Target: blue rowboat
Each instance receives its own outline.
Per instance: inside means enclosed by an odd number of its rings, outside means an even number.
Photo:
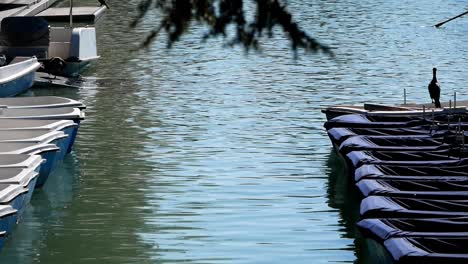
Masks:
[[[65,150],[63,155],[70,152],[72,148],[73,144],[72,139],[77,133],[79,125],[74,122],[70,120],[39,120],[17,119],[9,119],[3,120],[0,124],[0,132],[5,131],[38,130],[61,131],[68,136],[64,140],[64,147],[60,146],[61,150]]]
[[[41,156],[45,161],[40,167],[39,176],[36,183],[36,187],[40,187],[45,183],[51,172],[55,166],[55,162],[57,161],[57,157],[59,149],[56,145],[52,144],[41,144],[22,142],[17,142],[13,143],[9,142],[0,142],[0,149],[4,152],[0,152],[0,154],[36,154]]]
[[[10,233],[13,228],[16,224],[17,220],[17,210],[12,208],[10,205],[0,205],[0,231],[5,231],[6,233]]]
[[[29,203],[35,188],[36,182],[38,178],[39,173],[38,172],[40,163],[39,165],[38,163],[37,168],[32,167],[28,168],[0,168],[0,184],[16,184],[21,185],[28,190],[28,192],[25,198],[25,204]]]
[[[15,174],[15,171],[22,170],[28,171],[32,170],[35,173],[40,174],[41,165],[46,161],[40,155],[18,154],[0,154],[0,175],[4,173],[7,175]],[[28,195],[32,195],[33,190],[30,188]]]
[[[40,144],[38,143],[50,144],[54,144],[61,149],[56,157],[56,164],[62,161],[66,153],[68,145],[68,139],[67,135],[60,131],[51,130],[45,129],[38,129],[34,130],[13,130],[15,131],[7,130],[0,130],[0,142],[22,142],[33,143]]]
[[[0,251],[3,247],[5,242],[6,236],[7,232],[6,234],[6,231],[0,231]]]
[[[11,109],[9,108],[0,108],[0,121],[11,119],[21,119],[44,120],[72,120],[76,123],[79,124],[80,121],[84,119],[84,113],[78,108],[64,107],[59,108],[36,108],[38,109],[30,108]]]
[[[21,185],[15,184],[1,184],[0,182],[0,205],[9,205],[15,209],[19,211],[22,210],[25,203],[26,193],[27,195],[28,190]],[[19,219],[19,214],[18,217]]]
[[[36,168],[36,169],[38,173],[39,164],[40,166],[43,162],[43,158],[39,155],[21,154],[1,154],[0,157],[0,168]]]
[[[51,108],[70,107],[74,108],[85,109],[86,107],[84,104],[76,100],[71,99],[62,97],[52,96],[35,96],[31,97],[20,97],[4,98],[0,98],[0,107],[5,108],[13,109],[30,108]]]
[[[33,85],[36,70],[40,68],[40,64],[35,57],[17,57],[8,64],[8,65],[0,67],[0,97],[9,97],[14,96],[23,92],[29,89]]]
[[[0,108],[0,122],[9,119],[17,119],[40,120],[72,120],[79,126],[80,122],[84,119],[85,115],[79,108],[74,108],[65,107],[61,108],[50,108],[28,109],[16,109]],[[69,146],[73,145],[76,138],[77,133],[78,129],[76,129],[71,133]],[[71,148],[67,149],[67,153],[71,152]]]
[[[79,125],[71,120],[40,120],[18,119],[9,119],[3,120],[0,124],[0,131],[5,130],[40,130],[61,131],[68,136],[66,139],[66,148],[60,148],[63,149],[67,149],[66,153],[71,152],[75,137],[78,131]]]

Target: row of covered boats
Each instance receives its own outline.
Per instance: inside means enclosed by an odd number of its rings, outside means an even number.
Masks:
[[[32,97],[0,98],[0,250],[6,238],[12,234],[15,226],[19,221],[32,196],[35,189],[44,185],[51,172],[61,163],[67,153],[71,152],[80,123],[84,118],[85,105],[78,101],[60,97],[47,96],[43,97]]]
[[[396,261],[403,263],[468,263],[468,196],[468,148],[465,144],[468,134],[468,111],[464,108],[446,108],[429,113],[425,111],[382,111],[347,114],[329,108],[327,114],[330,118],[324,125],[335,148],[345,161],[349,175],[363,196],[360,208],[361,221],[357,224],[363,234],[382,243]]]

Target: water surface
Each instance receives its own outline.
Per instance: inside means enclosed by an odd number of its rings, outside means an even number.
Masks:
[[[130,52],[141,43],[144,35],[158,19],[157,15],[147,17],[136,30],[127,28],[139,1],[110,1],[111,9],[98,25],[99,62],[82,74],[87,78],[80,89],[34,89],[32,95],[54,94],[79,99],[88,105],[86,121],[81,126],[75,150],[52,176],[44,188],[36,193],[23,221],[0,255],[1,263],[349,263],[375,263],[386,255],[382,249],[359,237],[355,224],[358,218],[359,198],[343,171],[342,163],[333,152],[322,125],[325,118],[319,109],[338,103],[399,103],[403,101],[403,88],[407,89],[408,101],[429,102],[427,87],[434,66],[438,67],[443,100],[448,100],[454,91],[466,100],[468,18],[456,20],[437,30],[430,26],[463,11],[467,1],[369,1],[306,1],[292,0],[290,9],[308,32],[335,49],[335,59],[322,55],[301,55],[296,61],[281,34],[263,43],[263,53],[246,55],[241,48],[223,48],[222,38],[201,43],[200,38],[205,29],[196,27],[170,50],[165,49],[164,37],[145,50]],[[81,1],[82,5],[96,2]]]

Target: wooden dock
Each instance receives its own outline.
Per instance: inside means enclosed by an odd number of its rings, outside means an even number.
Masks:
[[[100,19],[104,14],[107,8],[104,6],[97,6],[95,7],[73,7],[73,22],[79,22],[94,23]],[[42,17],[51,22],[69,22],[69,16],[70,8],[66,7],[64,8],[49,8],[35,15],[36,16]]]
[[[59,0],[0,0],[0,22],[4,17],[17,16],[33,16],[45,10],[58,1]]]

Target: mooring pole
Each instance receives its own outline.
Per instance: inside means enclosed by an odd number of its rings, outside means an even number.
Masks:
[[[454,108],[456,108],[456,91],[454,91]]]
[[[406,100],[406,88],[404,88],[404,104],[405,106],[407,101]]]
[[[73,12],[72,14],[73,10],[73,0],[70,0],[70,11],[69,16],[70,20],[69,24],[70,22],[70,28],[74,27],[73,26]]]

